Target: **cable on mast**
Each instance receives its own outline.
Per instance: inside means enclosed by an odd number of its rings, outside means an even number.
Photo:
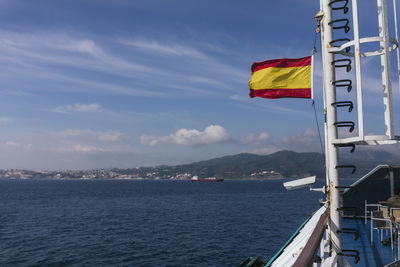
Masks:
[[[321,21],[323,17],[323,15],[322,11],[320,11],[315,15],[315,19],[317,23],[317,27],[315,31],[313,47],[312,52],[312,56],[317,53],[316,43],[317,41],[317,37],[318,35],[321,31],[320,26],[321,28]],[[324,151],[321,134],[318,122],[318,118],[315,106],[315,101],[312,97],[312,105],[314,112],[316,125],[318,132],[321,150],[321,151],[324,156]]]

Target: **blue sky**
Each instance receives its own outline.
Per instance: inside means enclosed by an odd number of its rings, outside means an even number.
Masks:
[[[249,99],[248,81],[252,62],[284,57],[295,58],[309,55],[313,45],[315,25],[314,16],[319,11],[319,1],[303,0],[262,1],[156,0],[137,1],[117,0],[67,0],[40,0],[36,1],[0,0],[0,168],[51,169],[77,169],[148,166],[164,164],[174,165],[244,152],[267,154],[284,149],[299,151],[320,151],[313,112],[309,99]],[[379,134],[378,112],[381,102],[376,103],[378,77],[372,75],[366,83],[366,105],[371,115],[365,130]],[[322,93],[316,88],[316,101],[320,123],[322,127]],[[320,89],[321,79],[320,54],[316,58],[315,83]],[[374,59],[367,61],[366,65],[378,62]],[[373,31],[366,27],[367,34]]]

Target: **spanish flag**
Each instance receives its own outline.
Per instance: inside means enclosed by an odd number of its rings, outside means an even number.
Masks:
[[[311,69],[312,56],[295,59],[279,59],[269,60],[262,62],[256,62],[252,64],[252,74],[249,82],[250,92],[250,97],[260,97],[273,99],[276,98],[311,98],[312,96],[311,88],[312,80],[312,67]]]

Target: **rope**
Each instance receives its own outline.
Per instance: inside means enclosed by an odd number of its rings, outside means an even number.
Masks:
[[[314,17],[317,23],[317,27],[315,31],[314,40],[313,48],[312,53],[313,54],[315,54],[317,51],[316,46],[317,36],[321,31],[320,26],[321,28],[321,22],[323,15],[322,17],[321,11],[317,13],[315,17]]]
[[[321,149],[322,154],[324,155],[324,151],[323,146],[321,134],[318,122],[318,119],[315,106],[315,101],[316,100],[312,99],[312,105],[314,112],[316,125],[317,127],[319,138]],[[317,41],[317,36],[319,35],[320,31],[320,20],[317,20],[317,30],[315,31],[313,47],[312,52],[312,56],[316,53],[317,53],[316,43]]]
[[[321,134],[318,122],[318,119],[315,106],[315,102],[316,101],[312,100],[312,104],[314,112],[316,125],[317,127],[319,138],[321,149],[322,154],[324,155],[324,151],[322,141]]]
[[[318,33],[316,30],[314,37],[314,41],[313,45],[312,54],[313,56],[316,52],[317,54],[316,44]]]

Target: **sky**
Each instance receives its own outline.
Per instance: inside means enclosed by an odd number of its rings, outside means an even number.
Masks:
[[[313,17],[319,11],[319,1],[313,0],[248,1],[228,0],[112,0],[40,0],[34,1],[0,0],[0,169],[62,170],[67,169],[132,168],[141,166],[170,165],[182,164],[245,152],[261,154],[268,154],[284,149],[302,152],[321,152],[314,112],[309,99],[280,99],[272,100],[249,97],[248,83],[251,63],[276,58],[296,58],[310,55],[314,41],[316,24]],[[364,106],[368,119],[365,126],[366,132],[377,134],[382,132],[380,111],[382,107],[380,75],[366,69]],[[314,70],[315,98],[319,128],[323,127],[320,50],[318,36]],[[367,25],[359,31],[367,36],[378,30],[371,17],[362,13],[359,18]],[[366,59],[363,64],[372,68],[378,66],[379,58]],[[394,77],[393,86],[394,94],[398,99],[398,79]],[[338,91],[338,98],[353,97]]]

